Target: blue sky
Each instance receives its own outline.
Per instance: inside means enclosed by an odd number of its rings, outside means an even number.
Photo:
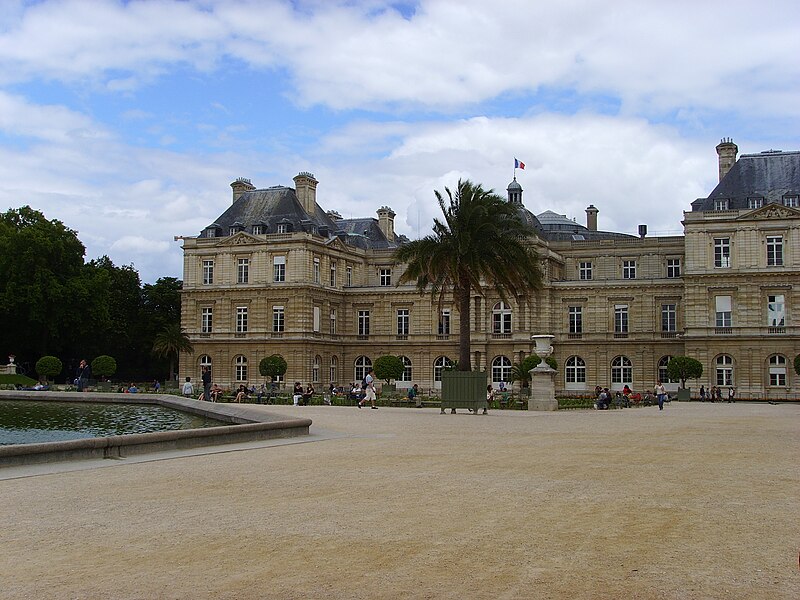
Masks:
[[[527,163],[517,174],[526,206],[536,214],[550,209],[583,222],[588,204],[598,207],[601,229],[635,233],[639,223],[647,223],[651,233],[680,233],[682,212],[713,189],[717,178],[715,146],[722,137],[733,137],[742,153],[800,149],[800,8],[792,1],[663,2],[576,0],[561,2],[446,0],[395,3],[372,1],[150,1],[72,0],[21,2],[4,0],[0,18],[0,203],[11,209],[28,204],[78,231],[91,259],[107,253],[116,264],[134,264],[145,281],[182,274],[182,255],[173,235],[194,236],[229,206],[231,180],[244,175],[257,186],[290,185],[297,172],[310,171],[319,179],[318,203],[345,216],[372,216],[384,204],[397,211],[396,229],[412,237],[426,233],[437,208],[432,191],[467,177],[503,193],[512,177],[514,156]]]

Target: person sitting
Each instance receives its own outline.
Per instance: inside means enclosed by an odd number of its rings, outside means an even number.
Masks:
[[[608,410],[610,406],[611,400],[611,395],[608,388],[604,388],[597,400],[595,407],[599,410]]]
[[[305,407],[308,405],[315,392],[313,385],[309,383],[306,389],[302,394],[302,403]]]
[[[127,390],[125,391],[128,393],[138,393],[138,389],[135,384],[136,383],[131,383]]]
[[[357,401],[360,401],[363,397],[362,391],[360,385],[356,383],[351,384],[350,399]]]
[[[249,398],[249,391],[244,384],[240,384],[239,388],[238,388],[236,396],[233,402],[239,403]]]
[[[633,405],[639,405],[642,400],[642,397],[640,393],[633,393],[629,396],[629,400],[632,402]]]
[[[38,381],[34,386],[26,387],[17,387],[24,391],[45,391],[49,389],[49,386]]]
[[[221,395],[222,395],[223,391],[221,387],[218,384],[214,383],[209,393],[211,402],[218,402]]]
[[[302,400],[304,391],[303,390],[302,385],[299,381],[295,382],[293,390],[293,405],[298,406]]]

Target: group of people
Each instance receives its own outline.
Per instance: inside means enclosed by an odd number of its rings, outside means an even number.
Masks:
[[[722,387],[712,386],[708,392],[702,384],[699,393],[701,403],[706,401],[713,402],[717,401],[722,402],[723,400],[723,394]],[[727,395],[727,403],[735,403],[735,397],[736,393],[735,388],[731,386],[728,388]]]
[[[618,390],[613,393],[606,387],[596,386],[595,391],[596,400],[594,406],[598,410],[608,410],[613,402],[617,408],[627,408],[633,405],[637,405],[642,402],[648,405],[651,401],[651,397],[648,391],[643,397],[641,393],[635,393],[626,383],[622,390]],[[653,388],[653,395],[657,399],[659,410],[663,410],[664,402],[668,400],[667,390],[661,381],[658,381]]]
[[[294,383],[293,394],[293,402],[294,406],[302,405],[304,406],[308,405],[315,392],[313,385],[309,382],[304,391],[302,384],[298,381]]]

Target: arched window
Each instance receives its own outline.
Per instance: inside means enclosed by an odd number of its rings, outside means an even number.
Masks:
[[[442,378],[442,372],[445,367],[450,367],[453,363],[448,357],[444,356],[439,356],[434,362],[434,382],[441,382]]]
[[[769,385],[773,386],[786,387],[786,358],[781,355],[772,355],[769,359]]]
[[[512,310],[502,301],[495,304],[492,310],[493,326],[492,332],[495,334],[508,334],[512,333]]]
[[[204,354],[199,358],[199,362],[200,372],[202,375],[203,367],[207,367],[211,373],[212,363],[212,358],[208,355]]]
[[[511,377],[511,362],[506,356],[496,356],[492,362],[492,383],[508,382]]]
[[[359,356],[355,361],[355,381],[360,382],[365,378],[367,373],[372,366],[372,362],[368,357],[364,356]]]
[[[567,384],[586,383],[586,367],[585,362],[580,356],[570,356],[565,363],[565,380]]]
[[[721,386],[732,386],[734,381],[733,360],[729,355],[720,355],[715,359],[716,373],[716,385]]]
[[[617,356],[612,360],[611,367],[611,376],[612,384],[616,384],[621,385],[626,384],[630,385],[633,383],[632,378],[632,362],[625,356]]]
[[[248,378],[248,362],[246,357],[242,355],[236,356],[234,361],[235,369],[235,380],[239,382],[246,382]]]
[[[329,378],[331,383],[338,383],[338,359],[335,355],[331,357],[330,361]]]
[[[318,354],[314,358],[312,365],[312,383],[320,383],[321,358]]]
[[[403,363],[404,367],[404,371],[400,378],[396,381],[405,382],[411,382],[413,377],[412,366],[412,362],[408,357],[404,356],[400,356],[400,358]]]
[[[658,367],[658,380],[664,383],[679,383],[679,380],[671,379],[669,378],[667,370],[667,366],[669,362],[673,357],[668,355],[663,357],[659,360]]]

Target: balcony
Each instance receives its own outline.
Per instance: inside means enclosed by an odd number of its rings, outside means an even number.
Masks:
[[[731,327],[715,327],[713,332],[717,335],[732,335],[733,333],[733,328]]]
[[[436,336],[436,340],[439,341],[447,341],[450,339],[450,335],[448,334],[439,334]]]
[[[626,332],[616,332],[618,333],[614,333],[614,338],[617,339],[624,339],[628,338],[629,334]]]
[[[408,339],[408,335],[397,334],[395,339],[398,341],[407,341]]]
[[[582,333],[569,333],[568,335],[568,339],[573,340],[577,340],[582,339],[583,335]]]
[[[283,332],[271,332],[269,336],[273,339],[278,339],[283,338]]]
[[[367,334],[365,335],[361,334],[356,336],[356,339],[360,341],[368,341],[369,339],[369,335]]]
[[[782,335],[786,334],[786,328],[784,327],[768,327],[766,332],[770,335]]]
[[[512,334],[510,333],[492,333],[490,337],[494,340],[507,340],[512,338]]]
[[[674,339],[678,337],[678,332],[670,331],[666,332],[661,332],[661,338],[664,339]]]

